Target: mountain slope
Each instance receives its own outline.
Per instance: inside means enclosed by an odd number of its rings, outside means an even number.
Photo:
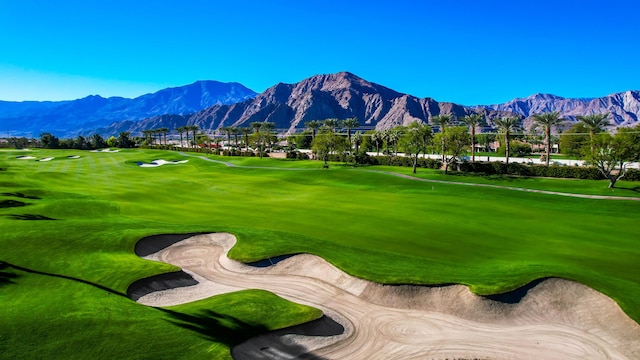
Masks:
[[[614,127],[619,126],[633,126],[638,123],[640,112],[640,91],[627,91],[598,98],[590,99],[576,99],[564,98],[552,95],[544,94],[536,94],[522,99],[518,98],[503,104],[487,105],[470,107],[473,109],[485,109],[512,112],[527,118],[534,114],[545,112],[559,111],[561,116],[575,121],[575,117],[579,115],[586,115],[600,113],[611,113],[611,121]]]
[[[104,98],[96,95],[70,101],[50,102],[0,102],[0,122],[3,126],[2,131],[11,131],[12,134],[37,136],[42,132],[51,132],[60,136],[70,136],[108,125],[118,120],[139,120],[158,115],[171,114],[178,114],[182,115],[196,112],[217,104],[228,104],[252,98],[256,93],[238,83],[223,83],[215,81],[199,81],[186,86],[164,89],[152,94],[148,94],[132,99],[117,97]]]
[[[212,131],[224,126],[247,126],[252,122],[274,122],[277,128],[289,131],[304,128],[307,121],[331,118],[343,119],[353,117],[357,117],[361,125],[368,127],[387,128],[396,125],[407,125],[416,120],[428,122],[432,116],[444,113],[453,113],[457,118],[474,112],[462,106],[450,103],[441,103],[429,98],[420,99],[365,80],[347,72],[341,72],[335,74],[317,75],[294,84],[277,84],[252,99],[229,105],[217,105],[183,118],[183,124],[196,125],[206,131]],[[155,117],[134,124],[124,123],[109,128],[110,133],[124,130],[136,133],[154,126],[170,127],[166,121]],[[491,119],[501,113],[494,111],[483,110]]]

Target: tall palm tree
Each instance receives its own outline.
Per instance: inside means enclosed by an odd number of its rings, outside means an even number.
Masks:
[[[594,114],[583,116],[576,116],[577,119],[588,127],[589,131],[591,147],[592,154],[594,150],[593,138],[595,133],[603,132],[605,127],[611,125],[608,119],[609,113],[600,114]]]
[[[243,127],[239,128],[240,133],[243,135],[245,147],[245,151],[248,150],[248,143],[249,145],[248,137],[251,132],[252,132],[251,128],[247,127]]]
[[[347,129],[348,141],[350,145],[351,143],[351,130],[358,127],[360,125],[356,116],[351,118],[348,118],[342,121],[341,123],[343,127]]]
[[[152,130],[148,130],[148,129],[146,130],[142,130],[142,132],[148,145],[150,145],[151,141],[151,134]]]
[[[359,131],[357,131],[353,136],[351,140],[355,148],[355,154],[358,154],[359,147],[362,142],[362,133]]]
[[[230,147],[232,131],[232,129],[230,126],[226,126],[219,129],[220,131],[226,134],[227,138],[227,146]]]
[[[445,131],[448,125],[452,123],[452,114],[442,114],[440,115],[436,115],[431,118],[431,123],[438,126],[440,128],[440,132],[444,134]],[[442,162],[444,165],[445,161],[445,137],[441,135],[441,144]]]
[[[188,125],[186,126],[187,130],[187,141],[188,145],[190,145],[189,142],[188,131],[190,130],[192,134],[193,142],[194,146],[198,145],[197,144],[196,139],[196,133],[199,129],[199,126],[195,125]]]
[[[175,129],[179,134],[180,136],[180,148],[182,148],[183,140],[183,134],[185,131],[185,126],[182,126]]]
[[[231,126],[231,131],[234,136],[234,141],[236,150],[238,147],[238,136],[240,133],[240,132],[239,128],[235,127],[236,126]]]
[[[550,137],[551,129],[556,127],[563,123],[566,119],[560,118],[560,114],[557,110],[556,112],[534,114],[533,117],[534,124],[533,127],[535,129],[539,127],[542,127],[544,131],[545,137],[546,166],[549,167],[550,157],[550,152],[551,144]]]
[[[264,122],[261,127],[261,131],[263,131],[265,140],[269,143],[269,147],[271,148],[272,146],[271,142],[272,138],[271,136],[273,131],[276,129],[275,123],[271,122]]]
[[[322,122],[316,120],[306,121],[305,126],[306,128],[311,129],[312,133],[312,141],[313,139],[314,141],[317,130],[322,126]]]
[[[375,144],[376,148],[376,152],[379,157],[379,149],[380,143],[382,140],[382,135],[380,131],[374,130],[373,131],[370,136],[371,140],[371,142]]]
[[[169,129],[165,127],[163,127],[158,129],[162,139],[163,136],[164,138],[164,144],[166,147],[167,143],[166,137],[169,130]]]
[[[471,142],[472,162],[476,161],[475,160],[475,146],[476,142],[475,135],[476,127],[484,123],[484,116],[478,112],[473,114],[464,116],[461,120],[464,124],[468,126],[470,130]]]
[[[337,119],[331,118],[323,120],[323,124],[324,126],[333,132],[335,132],[336,128],[337,128],[339,123]]]
[[[504,134],[505,140],[505,146],[506,164],[510,163],[509,162],[510,140],[510,136],[511,132],[515,130],[518,126],[520,122],[520,119],[516,117],[507,117],[503,118],[499,118],[494,120],[494,124],[497,125],[498,129]]]

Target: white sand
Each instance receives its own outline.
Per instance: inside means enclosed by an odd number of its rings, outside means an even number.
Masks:
[[[40,162],[45,162],[50,161],[54,159],[54,157],[49,157],[45,158],[38,160]]]
[[[92,150],[89,152],[102,152],[113,153],[120,152],[120,149],[113,149],[115,150],[107,149],[100,149],[96,150]]]
[[[17,157],[16,158],[16,159],[25,160],[31,160],[36,158],[32,156],[19,156]]]
[[[561,279],[547,279],[534,287],[516,304],[500,303],[472,294],[466,286],[458,285],[438,287],[414,286],[384,286],[350,276],[318,257],[311,255],[296,255],[268,268],[256,268],[228,259],[226,255],[237,239],[232,235],[221,233],[193,236],[147,257],[181,267],[199,281],[198,285],[156,292],[142,297],[138,301],[149,306],[166,306],[184,303],[235,290],[254,288],[270,291],[286,299],[318,308],[345,327],[344,334],[325,338],[289,335],[283,340],[304,347],[303,352],[312,351],[314,355],[330,359],[396,359],[415,358],[438,359],[450,358],[514,359],[640,359],[640,326],[623,313],[616,303],[602,294],[581,284]],[[296,357],[303,353],[280,355],[280,358]],[[256,345],[256,355],[266,348]],[[255,337],[247,343],[259,343]]]
[[[169,164],[173,165],[178,164],[183,164],[188,162],[188,160],[174,161],[169,161],[161,159],[157,160],[155,160],[150,163],[139,163],[138,165],[141,167],[156,167]]]
[[[68,156],[69,159],[77,159],[81,157],[77,155],[72,155],[74,156]]]

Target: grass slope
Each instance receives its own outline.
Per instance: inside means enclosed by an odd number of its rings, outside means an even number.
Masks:
[[[86,283],[7,268],[0,271],[0,357],[56,357],[65,345],[86,355],[145,357],[164,352],[172,357],[200,358],[212,351],[224,352],[234,342],[219,334],[234,328],[259,330],[296,324],[319,316],[315,310],[291,304],[262,291],[226,295],[183,306],[182,317],[134,303],[120,295],[133,280],[174,269],[170,266],[141,260],[132,253],[135,241],[150,234],[226,231],[236,234],[240,241],[230,255],[246,262],[280,254],[303,252],[318,254],[348,272],[375,281],[390,283],[464,283],[480,294],[505,292],[540,277],[557,276],[580,281],[614,298],[633,319],[640,321],[640,254],[636,231],[640,202],[581,199],[497,189],[426,183],[340,166],[321,171],[322,163],[267,159],[215,158],[244,166],[303,168],[299,171],[233,167],[174,152],[133,150],[116,153],[98,153],[42,150],[28,153],[39,158],[55,156],[49,163],[15,159],[26,152],[0,152],[0,228],[0,260],[45,273],[63,275],[111,289],[113,293]],[[541,179],[497,179],[464,177],[465,180],[582,193],[609,195],[603,182]],[[141,169],[136,162],[156,159],[175,160],[189,159],[189,163]],[[420,177],[460,181],[461,176],[445,177],[433,171],[420,170]],[[273,307],[279,307],[280,319],[273,318]],[[198,326],[180,326],[193,320]],[[399,173],[408,169],[384,168]],[[78,153],[80,159],[65,158]],[[209,329],[204,337],[199,329]]]

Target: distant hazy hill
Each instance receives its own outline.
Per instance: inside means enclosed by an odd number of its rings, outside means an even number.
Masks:
[[[223,83],[215,81],[199,81],[189,85],[161,90],[155,93],[143,95],[133,99],[118,97],[103,98],[95,95],[76,100],[53,102],[14,102],[0,101],[0,135],[8,131],[13,135],[39,136],[41,132],[51,132],[59,136],[69,136],[107,126],[115,121],[126,120],[134,121],[165,114],[177,114],[182,115],[196,112],[218,104],[230,104],[255,97],[255,92],[238,83]]]
[[[120,131],[130,131],[137,134],[144,129],[163,127],[171,128],[175,124],[180,125],[196,125],[205,130],[214,130],[224,126],[247,126],[252,122],[274,122],[279,129],[287,129],[304,128],[305,121],[332,118],[343,119],[356,116],[362,125],[379,128],[385,128],[400,124],[407,125],[416,120],[428,122],[432,116],[444,113],[452,113],[459,117],[475,112],[463,106],[445,102],[438,102],[430,98],[417,98],[365,80],[347,72],[334,74],[313,76],[295,84],[287,84],[279,83],[253,98],[242,102],[228,105],[217,105],[181,118],[163,116],[150,118],[139,122],[122,122],[100,130],[105,134],[114,134]],[[490,118],[503,114],[498,111],[479,109]]]

